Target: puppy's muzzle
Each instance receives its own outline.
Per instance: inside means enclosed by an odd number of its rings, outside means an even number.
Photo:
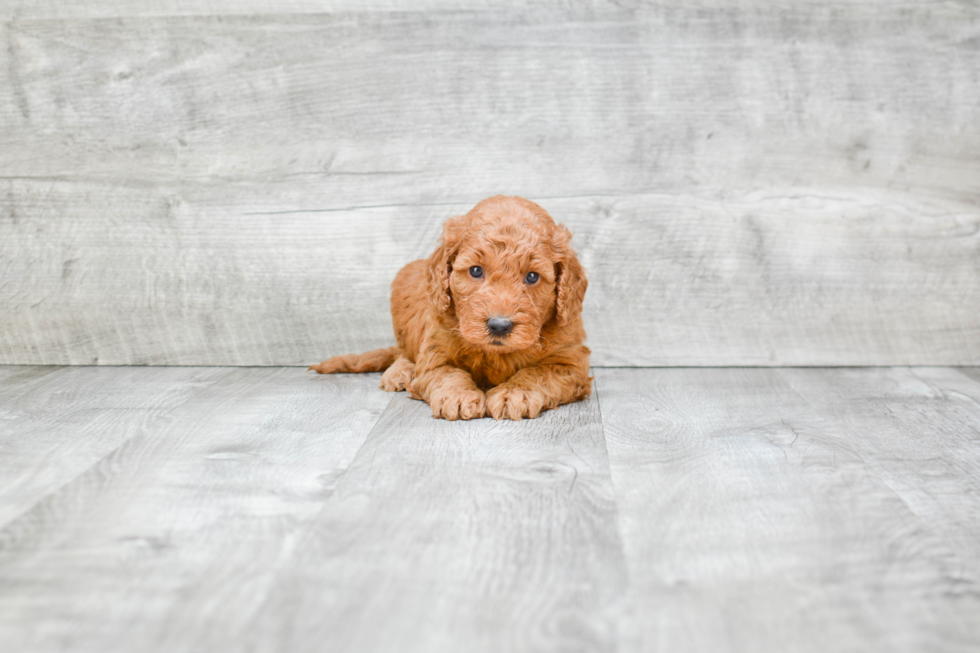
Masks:
[[[513,321],[507,318],[499,317],[492,317],[487,320],[487,328],[490,334],[495,337],[504,337],[512,331],[514,327]]]

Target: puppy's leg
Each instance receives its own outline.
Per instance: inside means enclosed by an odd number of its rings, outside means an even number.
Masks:
[[[509,379],[486,393],[486,413],[496,419],[509,419],[536,418],[542,411],[586,398],[591,394],[591,379],[588,375],[588,349],[585,354],[556,362],[544,362],[520,370]]]
[[[450,420],[462,419],[466,420],[484,417],[486,413],[486,397],[473,380],[469,372],[450,365],[442,365],[417,374],[408,389],[413,397],[426,401],[432,410],[434,417]]]
[[[403,357],[399,357],[382,375],[379,387],[384,390],[390,392],[404,391],[408,387],[412,380],[414,375],[415,364],[407,358]]]

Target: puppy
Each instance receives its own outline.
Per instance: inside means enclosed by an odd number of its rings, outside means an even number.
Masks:
[[[468,214],[447,220],[439,246],[428,259],[415,261],[402,268],[392,284],[391,307],[397,347],[334,357],[310,368],[320,373],[384,371],[380,387],[387,391],[407,390],[414,398],[427,401],[435,417],[451,420],[485,417],[519,419],[536,417],[543,411],[590,396],[589,357],[581,315],[587,282],[584,271],[570,245],[571,233],[537,204],[519,197],[496,196],[479,202]]]

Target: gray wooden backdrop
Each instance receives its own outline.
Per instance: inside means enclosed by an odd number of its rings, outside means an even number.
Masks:
[[[780,2],[390,1],[354,2],[301,0],[32,2],[4,0],[0,13],[0,363],[293,365],[393,343],[387,305],[388,284],[400,265],[431,252],[443,220],[493,193],[518,194],[537,200],[570,228],[591,280],[585,316],[596,365],[813,365],[980,364],[980,6],[975,2]]]

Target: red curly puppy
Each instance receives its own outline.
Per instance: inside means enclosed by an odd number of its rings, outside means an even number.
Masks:
[[[408,390],[413,397],[429,402],[434,416],[452,420],[485,417],[517,419],[537,417],[541,411],[588,397],[592,390],[581,310],[587,283],[583,269],[570,246],[571,233],[537,204],[523,198],[498,196],[481,201],[468,213],[446,221],[441,242],[430,258],[409,263],[398,273],[392,285],[391,308],[398,346],[355,355],[337,356],[310,367],[320,373],[384,371],[380,387],[388,391]]]

